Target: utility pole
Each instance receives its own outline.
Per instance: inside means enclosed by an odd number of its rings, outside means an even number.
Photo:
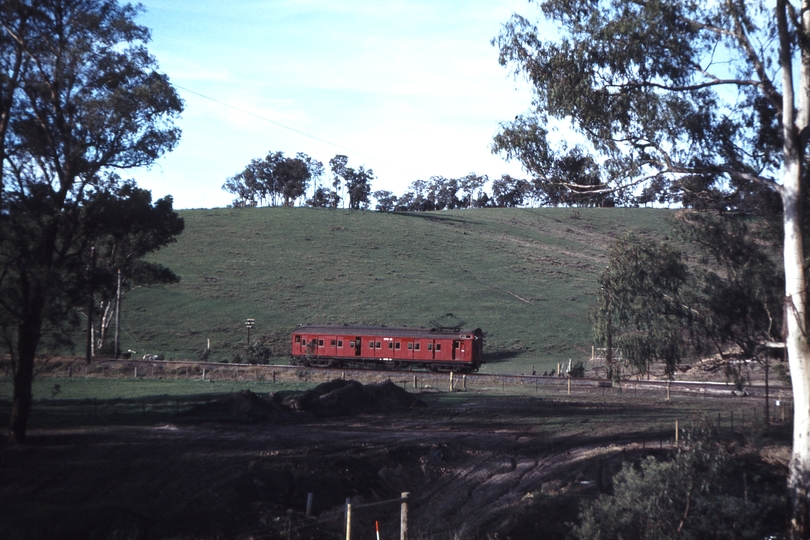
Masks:
[[[93,354],[93,323],[94,301],[94,295],[93,284],[95,268],[95,248],[91,246],[90,255],[90,260],[88,265],[85,270],[87,279],[89,286],[89,294],[87,318],[86,351],[86,363],[90,364]]]
[[[117,280],[116,303],[115,311],[116,323],[114,338],[114,355],[116,359],[120,357],[120,310],[121,294],[122,276],[120,267],[117,271]]]

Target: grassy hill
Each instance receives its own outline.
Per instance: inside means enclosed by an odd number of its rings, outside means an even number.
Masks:
[[[266,335],[281,358],[287,353],[289,335],[298,323],[351,323],[428,326],[431,319],[450,312],[485,331],[486,372],[529,373],[533,364],[540,373],[568,360],[591,356],[591,332],[587,312],[595,301],[597,275],[605,265],[611,241],[630,229],[642,235],[662,236],[667,232],[669,211],[650,209],[484,209],[422,213],[385,213],[301,208],[183,210],[186,229],[177,242],[155,255],[155,260],[173,269],[183,279],[179,285],[137,289],[124,296],[122,322],[122,346],[142,353],[162,353],[168,358],[194,358],[210,342],[214,361],[229,361],[246,342],[245,318],[255,318],[254,337]]]

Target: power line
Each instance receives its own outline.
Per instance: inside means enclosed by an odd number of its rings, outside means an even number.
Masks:
[[[187,88],[171,83],[176,88],[213,102],[225,107],[229,108],[290,131],[331,146],[369,159],[378,163],[391,166],[418,177],[419,174],[361,152],[352,149],[310,134],[270,119],[255,113],[219,100]]]

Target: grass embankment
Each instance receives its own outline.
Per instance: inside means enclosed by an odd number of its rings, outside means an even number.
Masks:
[[[486,372],[515,373],[551,370],[559,362],[591,356],[591,332],[587,312],[595,301],[597,277],[606,264],[608,248],[614,239],[631,230],[641,235],[664,236],[670,211],[649,209],[490,209],[424,213],[384,213],[300,208],[183,210],[186,229],[176,242],[153,257],[183,278],[179,285],[135,289],[124,297],[122,347],[176,359],[195,358],[211,341],[212,361],[230,361],[246,342],[245,318],[255,318],[252,337],[268,336],[278,356],[286,356],[289,333],[300,323],[372,324],[428,326],[430,320],[450,312],[485,331]]]

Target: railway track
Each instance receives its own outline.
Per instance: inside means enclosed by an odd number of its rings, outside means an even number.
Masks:
[[[627,379],[615,384],[598,378],[571,378],[554,376],[475,373],[462,373],[368,368],[310,367],[276,364],[228,364],[197,361],[96,358],[91,365],[110,364],[137,366],[159,366],[178,369],[192,367],[213,372],[217,370],[248,370],[266,373],[311,373],[314,379],[347,378],[362,377],[397,378],[404,382],[415,377],[423,388],[426,384],[436,388],[446,386],[449,390],[452,378],[453,389],[460,390],[464,384],[479,387],[485,384],[508,386],[533,386],[538,387],[559,386],[570,387],[572,391],[591,389],[634,391],[674,392],[715,397],[726,395],[732,397],[743,395],[764,396],[766,391],[765,384],[746,385],[741,392],[731,383],[710,381],[680,381]],[[770,384],[768,390],[772,396],[791,394],[790,386]]]

